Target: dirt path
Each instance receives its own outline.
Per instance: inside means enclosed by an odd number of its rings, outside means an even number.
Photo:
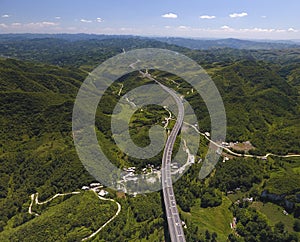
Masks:
[[[165,122],[166,122],[164,126],[164,130],[165,129],[168,127],[169,123],[169,122],[172,118],[172,113],[170,112],[171,111],[166,108],[168,107],[164,107],[167,112],[169,113],[169,117],[165,118]]]
[[[30,214],[32,214],[36,216],[38,216],[40,215],[32,211],[32,206],[35,205],[41,205],[46,204],[50,202],[55,198],[69,195],[73,195],[80,194],[79,190],[74,192],[66,193],[63,194],[59,193],[50,198],[45,201],[41,202],[38,201],[38,193],[33,194],[30,196],[31,200],[30,207],[29,205],[28,212]],[[89,239],[95,236],[106,226],[118,216],[121,210],[121,205],[117,202],[115,200],[102,197],[99,195],[98,195],[96,191],[92,189],[92,190],[100,200],[108,201],[116,203],[118,207],[118,209],[114,216],[111,218],[103,225],[96,231],[87,237],[82,239],[82,241],[88,240]]]
[[[35,198],[35,194],[33,194],[29,197],[31,197],[31,201],[28,211],[29,214],[32,214],[36,216],[38,216],[40,215],[34,212],[32,212],[32,208]]]
[[[121,82],[120,86],[121,85],[120,89],[118,93],[118,96],[121,96],[121,93],[123,89],[124,86]]]
[[[115,200],[102,197],[97,194],[96,191],[94,191],[96,195],[100,200],[109,201],[116,203],[118,207],[118,209],[114,216],[110,219],[103,225],[97,230],[93,233],[87,237],[83,238],[82,241],[84,241],[94,237],[95,236],[106,226],[116,218],[119,214],[121,210],[121,205],[117,202]]]
[[[42,205],[48,203],[54,199],[61,196],[72,195],[78,194],[81,192],[72,192],[70,193],[61,194],[59,193],[55,195],[51,198],[43,202],[39,202],[38,199],[38,193],[33,194],[29,197],[31,197],[31,201],[30,205],[28,209],[28,213],[31,214],[35,214],[33,215],[38,216],[40,215],[32,211],[32,206],[35,205]]]
[[[54,199],[58,197],[66,196],[69,195],[73,195],[80,194],[80,193],[78,190],[77,192],[73,192],[61,194],[59,193],[55,195],[51,198],[43,202],[39,202],[38,199],[38,193],[36,193],[35,200],[35,204],[38,205],[42,205],[50,202]]]

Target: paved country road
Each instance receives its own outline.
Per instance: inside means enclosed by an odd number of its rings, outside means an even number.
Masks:
[[[199,129],[194,125],[184,122],[187,125],[191,127],[199,134],[203,136],[210,142],[216,146],[224,150],[228,153],[235,156],[240,157],[241,157],[259,158],[260,159],[269,157],[270,156],[271,156],[283,158],[300,157],[300,155],[298,154],[283,155],[279,155],[271,153],[267,153],[266,155],[257,155],[241,154],[233,151],[228,148],[225,147],[220,144],[219,144],[212,140],[203,133],[199,131]]]

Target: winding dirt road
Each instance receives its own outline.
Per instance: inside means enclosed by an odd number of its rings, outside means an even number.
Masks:
[[[65,193],[63,194],[59,193],[50,198],[45,201],[41,202],[38,201],[38,193],[33,194],[30,196],[31,200],[31,202],[28,209],[28,213],[36,216],[40,216],[40,215],[32,211],[32,206],[35,205],[41,205],[46,204],[50,202],[55,198],[70,195],[74,195],[82,193],[78,191],[73,191],[75,192]],[[121,210],[121,205],[116,201],[115,200],[102,197],[101,196],[97,194],[96,190],[92,189],[92,190],[100,200],[108,201],[116,203],[118,207],[118,209],[114,216],[108,220],[108,221],[97,230],[93,233],[87,237],[83,238],[82,241],[83,241],[87,240],[95,236],[106,226],[116,218],[119,214]]]

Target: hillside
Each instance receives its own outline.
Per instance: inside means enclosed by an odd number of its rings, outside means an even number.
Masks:
[[[224,101],[228,124],[227,142],[250,141],[255,149],[248,151],[237,151],[241,153],[264,155],[269,152],[276,154],[299,154],[300,112],[299,65],[295,49],[267,50],[239,50],[233,49],[203,50],[193,50],[152,40],[134,37],[109,39],[88,39],[76,37],[70,40],[68,35],[63,38],[49,35],[31,39],[20,36],[0,36],[0,55],[7,56],[0,58],[0,127],[0,241],[39,241],[45,239],[77,241],[92,232],[111,216],[111,210],[116,210],[113,204],[100,201],[89,192],[60,199],[40,208],[34,207],[35,211],[41,212],[41,216],[37,217],[28,215],[31,194],[39,192],[41,202],[59,193],[78,191],[83,186],[94,182],[94,178],[85,170],[76,153],[72,137],[72,110],[77,92],[87,73],[107,58],[126,50],[147,47],[167,48],[181,52],[201,63],[216,84]],[[209,178],[203,181],[197,177],[202,163],[196,163],[175,184],[175,193],[182,217],[187,225],[185,232],[188,241],[206,241],[205,237],[216,237],[218,241],[230,240],[235,241],[235,233],[228,224],[234,217],[238,218],[238,232],[244,241],[253,241],[252,234],[259,242],[261,237],[266,235],[274,241],[297,241],[299,234],[292,227],[299,219],[299,189],[293,180],[299,173],[299,158],[268,157],[265,161],[261,159],[229,156],[230,160],[226,163],[220,162]],[[121,214],[95,237],[93,241],[157,241],[168,240],[164,210],[160,192],[134,197],[119,194],[107,188],[110,197],[122,205]],[[110,122],[112,109],[119,99],[120,82],[125,85],[121,95],[140,85],[152,82],[135,73],[131,73],[115,83],[108,90],[99,107],[96,125],[99,139],[107,153],[120,168],[136,166],[139,172],[149,162],[156,166],[161,162],[161,154],[151,160],[141,161],[125,155],[117,148],[111,137]],[[183,94],[195,109],[199,119],[199,128],[203,133],[210,130],[210,122],[206,107],[199,95],[192,92],[189,85],[172,74],[149,70],[160,79],[170,78],[164,84]],[[143,113],[136,112],[131,120],[132,138],[142,146],[147,145],[149,128],[154,124],[160,124],[169,115],[164,108],[146,107]],[[278,202],[261,196],[266,189],[271,194],[284,195],[286,200],[294,204],[289,210],[284,199]],[[290,213],[283,222],[288,233],[280,233],[278,222],[284,208]],[[208,143],[202,140],[196,159],[204,158]],[[251,196],[256,203],[237,202]],[[83,214],[91,214],[90,219],[79,220]],[[265,210],[260,203],[270,204]],[[98,220],[95,213],[105,215]],[[222,215],[217,222],[215,216]],[[215,223],[220,225],[216,230]],[[251,230],[253,234],[246,233]]]
[[[226,48],[254,50],[269,50],[282,49],[295,48],[299,48],[299,43],[295,42],[287,42],[281,41],[283,42],[267,41],[257,41],[243,40],[231,38],[226,39],[208,40],[198,39],[176,38],[175,37],[171,38],[161,38],[156,39],[169,44],[172,44],[192,49],[203,49],[201,50],[216,48]]]

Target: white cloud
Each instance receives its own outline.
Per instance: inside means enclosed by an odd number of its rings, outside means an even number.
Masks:
[[[199,17],[201,18],[199,19],[215,19],[216,17],[217,16],[209,15],[203,15]]]
[[[295,28],[290,28],[289,27],[288,32],[294,32],[295,33],[300,31],[293,29]]]
[[[226,25],[225,25],[220,28],[222,29],[230,29],[230,27]]]
[[[55,26],[59,24],[54,22],[49,22],[45,21],[41,23],[42,25],[47,26]]]
[[[166,29],[170,29],[172,27],[170,26],[165,26]]]
[[[62,18],[60,16],[56,16],[55,19],[60,20]]]
[[[244,12],[240,13],[235,13],[228,15],[232,18],[239,18],[243,17],[248,16],[248,13]]]
[[[257,33],[262,32],[269,33],[274,32],[277,30],[275,29],[260,28],[254,27],[256,28],[246,29],[248,28],[244,29],[240,29],[241,32],[255,32]]]
[[[178,18],[178,15],[174,13],[166,13],[168,14],[164,14],[160,17],[166,18],[170,18],[174,19]]]
[[[94,21],[91,20],[81,19],[80,22],[85,23],[92,23]]]
[[[97,18],[96,21],[100,23],[104,21],[103,20],[102,18]]]
[[[0,24],[0,28],[6,28],[9,27],[5,24]]]
[[[260,28],[256,27],[254,28],[249,29],[245,28],[247,29],[240,29],[235,31],[239,31],[242,32],[257,33],[284,33],[288,31],[284,29],[267,28]]]
[[[191,28],[188,26],[180,25],[182,26],[178,26],[178,29],[183,30],[187,30]]]
[[[23,24],[19,23],[15,22],[17,23],[13,23],[10,25],[15,26],[21,26]]]
[[[26,25],[26,26],[33,27],[42,27],[40,28],[45,27],[50,27],[59,25],[59,23],[53,22],[43,21],[45,22],[34,22],[27,24]]]
[[[118,29],[120,30],[118,31],[127,32],[133,32],[137,30],[134,28],[122,27]]]
[[[225,25],[221,27],[222,30],[227,31],[234,31],[234,29],[226,25]]]
[[[2,15],[2,18],[8,18],[12,15],[4,14],[6,15]]]
[[[266,18],[268,17],[264,15],[262,16],[260,17],[262,18]]]

